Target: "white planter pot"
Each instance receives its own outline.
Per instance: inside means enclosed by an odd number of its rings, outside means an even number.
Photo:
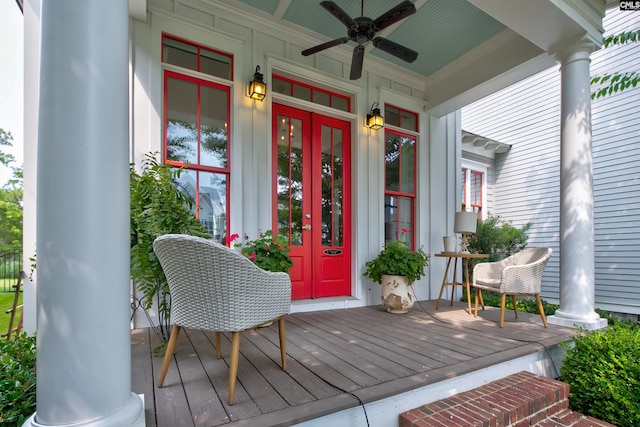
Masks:
[[[455,253],[457,244],[456,240],[456,236],[444,236],[443,238],[444,248],[444,252],[447,253]]]
[[[406,313],[414,306],[414,295],[407,277],[405,276],[389,275],[382,275],[382,291],[381,300],[383,305],[388,312],[402,314]]]

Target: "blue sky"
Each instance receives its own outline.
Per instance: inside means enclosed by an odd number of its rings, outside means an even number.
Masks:
[[[0,128],[13,134],[13,142],[14,148],[5,150],[15,156],[18,164],[23,164],[22,144],[23,140],[23,18],[15,0],[0,0]],[[0,186],[11,176],[11,171],[0,165]]]

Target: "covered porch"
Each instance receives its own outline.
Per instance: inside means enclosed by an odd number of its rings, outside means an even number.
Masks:
[[[215,358],[213,333],[186,329],[181,335],[163,388],[155,387],[163,356],[154,356],[154,351],[162,342],[152,329],[136,329],[131,332],[132,354],[132,391],[144,395],[146,426],[264,426],[297,425],[383,426],[398,425],[399,414],[424,404],[462,392],[523,370],[553,378],[557,377],[563,351],[557,344],[570,341],[573,331],[569,328],[551,324],[545,329],[538,315],[520,313],[517,320],[511,311],[506,314],[504,329],[499,327],[499,308],[488,307],[475,318],[466,312],[466,303],[444,301],[435,309],[436,301],[419,301],[407,315],[388,314],[381,306],[375,306],[291,314],[286,318],[287,334],[287,372],[280,370],[277,327],[273,326],[243,333],[235,405],[227,405],[230,336],[224,336],[221,360]]]

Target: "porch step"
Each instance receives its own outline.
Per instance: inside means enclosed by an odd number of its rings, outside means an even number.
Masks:
[[[460,393],[445,399],[430,403],[404,413],[400,415],[400,427],[460,427],[464,426],[503,427],[511,426],[516,427],[534,426],[545,427],[616,427],[611,424],[588,417],[569,409],[569,385],[560,381],[522,371],[472,390]]]

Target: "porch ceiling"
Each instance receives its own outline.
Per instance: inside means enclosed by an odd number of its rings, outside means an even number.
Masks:
[[[430,107],[440,106],[441,112],[446,113],[555,64],[553,54],[569,43],[585,37],[599,45],[602,31],[601,22],[605,7],[604,0],[537,0],[533,2],[529,0],[414,0],[416,13],[377,34],[418,52],[418,59],[412,63],[407,63],[374,47],[367,42],[364,67],[366,73],[367,62],[381,61],[403,69],[423,79],[425,84],[425,97]],[[299,42],[300,51],[326,41],[346,36],[346,28],[341,22],[319,5],[320,0],[220,0],[220,2],[255,13],[280,25],[317,37],[317,43]],[[398,4],[401,0],[364,0],[364,15],[374,19]],[[361,15],[361,2],[352,0],[333,0],[337,5],[353,18]],[[337,46],[315,54],[315,56],[331,55],[340,50],[349,56],[355,44],[350,41],[344,45]]]

